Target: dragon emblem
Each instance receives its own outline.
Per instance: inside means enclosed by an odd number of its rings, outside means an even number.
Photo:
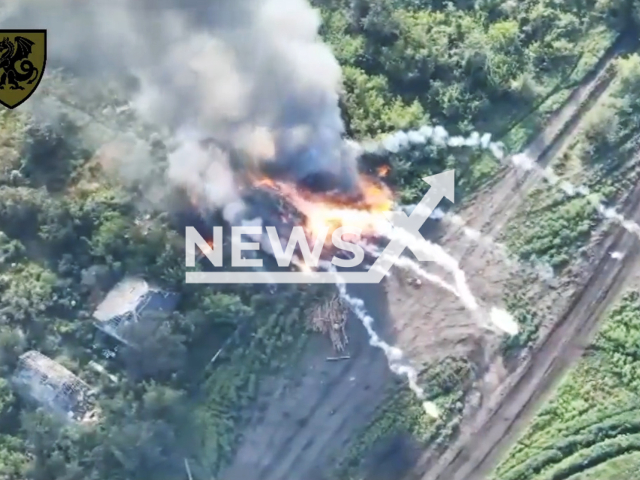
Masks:
[[[7,36],[0,40],[0,73],[0,90],[4,90],[8,85],[10,90],[25,90],[20,84],[26,81],[28,84],[32,84],[38,77],[39,71],[28,58],[31,55],[34,42],[24,37],[16,36],[12,42]]]

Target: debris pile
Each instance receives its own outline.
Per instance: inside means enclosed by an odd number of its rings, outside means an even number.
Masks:
[[[336,352],[344,352],[348,343],[348,338],[345,329],[349,308],[340,297],[336,295],[326,302],[321,303],[312,309],[310,316],[312,330],[323,334],[328,335]]]

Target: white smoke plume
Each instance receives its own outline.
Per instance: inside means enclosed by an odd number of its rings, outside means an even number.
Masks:
[[[467,147],[477,149],[490,150],[494,156],[504,157],[504,145],[500,142],[492,142],[490,133],[481,134],[475,131],[471,133],[468,137],[458,136],[451,136],[447,130],[441,126],[437,126],[425,125],[418,129],[407,131],[397,131],[386,136],[379,143],[371,142],[365,142],[362,147],[366,151],[372,153],[383,151],[387,151],[392,153],[396,153],[413,145],[423,145],[429,142],[437,146],[444,147]]]
[[[328,171],[347,180],[354,175],[357,151],[342,142],[343,127],[338,102],[341,85],[341,70],[332,52],[319,38],[320,14],[305,0],[118,0],[82,2],[75,0],[5,0],[0,8],[0,28],[48,28],[48,68],[63,66],[81,77],[136,81],[131,106],[141,119],[155,125],[173,139],[175,144],[167,174],[169,182],[187,187],[217,205],[236,198],[230,175],[230,165],[237,161],[253,162],[277,161],[285,171],[297,176]]]
[[[381,339],[373,327],[374,319],[369,315],[365,309],[363,300],[349,295],[346,288],[346,284],[333,265],[328,262],[324,262],[322,266],[334,275],[339,293],[340,297],[347,303],[361,322],[368,334],[370,345],[381,349],[384,353],[391,371],[397,375],[406,377],[410,388],[416,396],[422,403],[423,408],[428,415],[434,418],[438,418],[440,414],[438,407],[432,402],[427,400],[427,396],[424,390],[419,384],[418,373],[416,369],[410,365],[404,359],[404,353],[398,348],[390,345]]]
[[[548,283],[553,281],[554,277],[554,271],[551,265],[534,257],[526,261],[520,261],[511,253],[506,245],[497,241],[491,236],[468,226],[462,217],[458,215],[445,214],[441,218],[460,228],[462,232],[466,237],[487,249],[501,258],[506,265],[526,272],[537,276],[542,280]]]
[[[419,129],[410,131],[398,131],[390,134],[377,143],[364,143],[363,150],[373,153],[383,151],[395,153],[412,145],[421,145],[431,142],[436,146],[447,147],[467,147],[478,149],[489,150],[494,157],[501,162],[508,160],[517,168],[523,171],[534,171],[541,175],[550,184],[556,186],[569,196],[581,195],[586,197],[603,217],[617,223],[629,232],[640,238],[640,225],[626,218],[614,209],[603,204],[597,196],[585,185],[575,186],[569,182],[562,180],[550,169],[540,167],[536,162],[526,151],[511,155],[505,153],[504,143],[491,141],[491,134],[487,133],[481,134],[474,131],[469,137],[453,136],[443,127],[426,125]],[[545,276],[548,276],[548,268],[543,267]],[[412,207],[402,207],[406,211]],[[433,214],[431,218],[439,218]]]
[[[587,198],[601,216],[616,223],[629,232],[640,238],[640,225],[625,217],[613,208],[603,204],[598,195],[594,195],[592,191],[585,185],[576,186],[567,181],[561,179],[549,168],[542,168],[536,162],[526,151],[511,155],[505,153],[504,143],[491,141],[491,134],[487,133],[481,134],[474,131],[469,137],[453,136],[443,127],[426,125],[416,130],[395,132],[388,135],[379,142],[366,142],[361,146],[365,151],[373,153],[384,151],[396,153],[413,145],[421,145],[431,142],[436,146],[445,147],[466,147],[487,150],[500,162],[509,161],[518,169],[526,172],[534,171],[540,175],[550,184],[557,187],[569,196],[581,195]],[[460,219],[455,216],[450,220],[462,227],[465,235],[470,238],[480,242],[492,244],[506,258],[506,248],[489,238],[485,237],[479,232],[469,228],[460,223]],[[534,266],[537,274],[547,281],[553,280],[553,268],[535,259]],[[434,219],[444,219],[447,215],[437,209],[430,216]],[[399,206],[406,214],[411,212],[415,206]]]
[[[464,271],[460,268],[457,260],[447,253],[444,248],[423,238],[417,238],[403,230],[397,229],[384,234],[389,238],[402,238],[405,244],[411,245],[413,249],[420,250],[426,254],[432,261],[452,274],[455,286],[445,283],[440,278],[426,272],[417,264],[406,257],[402,257],[395,262],[397,266],[410,269],[425,279],[449,291],[458,297],[468,311],[472,313],[480,325],[489,327],[493,326],[510,335],[516,335],[519,331],[519,326],[508,313],[496,307],[492,307],[489,313],[487,322],[484,317],[486,313],[480,307],[468,284]]]
[[[450,292],[457,296],[468,311],[472,313],[480,325],[489,327],[494,326],[510,335],[516,335],[519,331],[519,326],[508,313],[496,307],[492,307],[489,313],[488,323],[484,317],[486,313],[480,306],[468,284],[465,273],[460,267],[459,262],[446,251],[442,246],[402,229],[395,228],[387,222],[383,221],[374,222],[376,234],[391,240],[398,239],[415,251],[421,251],[431,261],[450,273],[453,277],[454,285],[448,284],[438,277],[426,272],[417,264],[406,257],[401,257],[395,262],[396,266],[410,269],[425,279]],[[376,257],[384,256],[384,251],[372,245],[360,245],[369,253]],[[439,209],[431,213],[432,218],[440,219],[447,215]]]
[[[581,195],[587,198],[596,209],[605,219],[614,221],[630,233],[640,238],[640,225],[626,218],[612,207],[608,207],[601,202],[599,195],[595,194],[585,185],[575,186],[569,182],[562,180],[549,168],[544,169],[537,165],[533,159],[525,153],[519,153],[510,158],[515,167],[525,171],[535,171],[541,175],[549,184],[556,186],[569,196]]]

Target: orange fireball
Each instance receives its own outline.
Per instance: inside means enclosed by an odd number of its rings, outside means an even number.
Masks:
[[[359,230],[362,236],[374,236],[379,230],[380,224],[384,219],[383,213],[391,210],[393,206],[393,195],[387,186],[366,176],[360,176],[358,183],[358,190],[356,194],[347,196],[334,193],[318,193],[303,189],[290,182],[276,180],[266,177],[254,181],[253,185],[257,187],[266,187],[271,189],[304,215],[305,219],[303,227],[312,241],[325,232],[328,232],[327,239],[340,227],[354,228]],[[351,235],[344,234],[343,239],[352,241],[356,239]]]

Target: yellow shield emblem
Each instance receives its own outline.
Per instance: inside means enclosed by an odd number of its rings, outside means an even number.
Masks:
[[[46,30],[0,30],[0,104],[9,109],[13,109],[24,103],[34,92],[40,83],[45,69],[47,55]]]

